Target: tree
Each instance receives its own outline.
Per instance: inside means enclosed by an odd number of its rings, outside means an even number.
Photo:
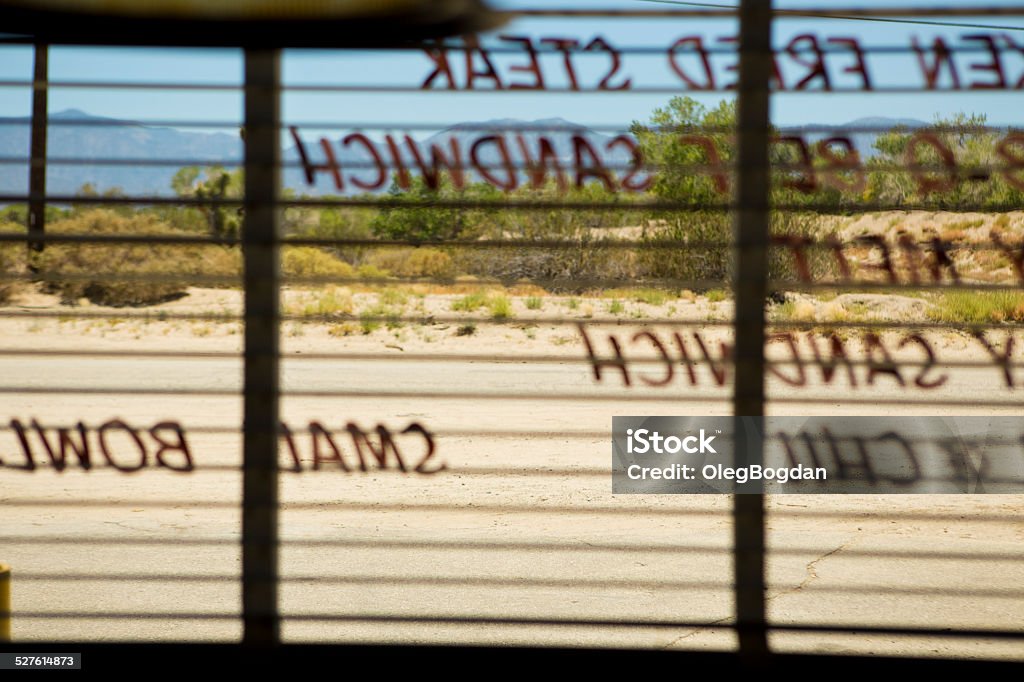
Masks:
[[[736,153],[735,132],[737,113],[735,100],[724,100],[709,109],[690,97],[673,97],[666,107],[654,110],[648,124],[634,123],[631,128],[645,160],[653,169],[655,179],[650,192],[661,201],[678,204],[680,208],[651,214],[649,228],[644,231],[645,248],[638,254],[642,267],[650,276],[675,280],[681,285],[706,287],[728,282],[732,272],[732,216],[725,208],[735,199],[733,169]],[[800,172],[777,167],[786,165],[799,168],[803,160],[798,148],[790,144],[771,144],[768,162],[777,169],[772,178],[771,199],[773,203],[795,206],[800,210],[775,210],[770,217],[772,234],[799,237],[817,236],[818,223],[814,206],[822,195],[816,188],[809,192],[800,190]],[[780,280],[791,279],[795,273],[792,258],[780,249],[769,251],[769,278]],[[822,275],[829,262],[824,252],[817,251],[809,256],[812,271]],[[823,195],[834,202],[833,189]]]
[[[460,191],[454,188],[449,179],[443,177],[437,188],[430,188],[422,176],[415,176],[410,179],[410,187],[404,190],[394,181],[388,193],[388,198],[402,202],[408,202],[408,206],[384,207],[372,221],[370,226],[374,235],[381,238],[409,241],[413,243],[446,241],[475,238],[483,232],[485,223],[483,212],[478,209],[438,206],[438,202],[447,202],[459,199],[467,201],[494,200],[500,195],[497,189],[483,183],[474,183]]]
[[[661,201],[681,204],[681,209],[654,213],[648,216],[651,228],[644,230],[645,249],[640,252],[640,263],[650,275],[660,278],[724,281],[729,277],[731,256],[728,244],[731,238],[731,219],[727,212],[713,206],[730,201],[732,182],[728,168],[734,155],[735,102],[724,100],[711,110],[689,97],[673,97],[666,107],[654,110],[648,124],[635,122],[631,127],[644,159],[654,170],[655,179],[650,192]]]
[[[938,208],[959,209],[965,206],[1002,206],[1022,203],[1024,192],[1007,181],[1003,173],[993,171],[993,167],[1006,166],[1006,160],[999,158],[998,149],[1004,137],[987,127],[987,117],[983,114],[960,113],[948,118],[937,117],[933,125],[912,131],[899,127],[877,137],[874,146],[878,154],[868,162],[869,180],[866,195],[868,199],[887,204],[924,203]]]
[[[200,200],[212,200],[216,202],[241,198],[244,184],[242,170],[228,171],[218,165],[200,170],[198,167],[184,167],[175,174],[171,182],[171,187],[179,197]],[[204,218],[208,232],[213,237],[218,239],[235,238],[239,236],[242,219],[242,207],[219,203],[197,203],[196,208]]]

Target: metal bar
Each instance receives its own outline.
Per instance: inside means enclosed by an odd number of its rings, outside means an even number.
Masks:
[[[733,407],[736,466],[760,465],[763,459],[763,445],[759,439],[762,434],[765,396],[765,305],[768,285],[767,254],[769,239],[769,192],[771,179],[768,166],[770,61],[759,56],[770,49],[772,12],[770,0],[742,0],[739,10],[739,77],[737,97],[738,152],[737,161],[737,209],[734,215],[735,268],[735,377]],[[740,656],[756,658],[767,655],[765,560],[765,522],[764,499],[757,484],[748,483],[738,486],[733,498],[734,573],[737,634]],[[745,427],[746,417],[753,418],[752,435]]]
[[[350,207],[405,209],[521,210],[544,211],[555,209],[589,211],[613,210],[642,212],[649,211],[662,211],[721,212],[735,210],[737,206],[724,202],[640,201],[618,202],[571,201],[471,200],[453,200],[367,199],[356,196],[351,198],[312,198],[281,199],[277,204],[283,208]],[[979,212],[996,213],[1020,210],[1020,204],[1011,201],[996,204],[962,203],[948,206],[938,202],[917,201],[902,203],[859,202],[855,203],[838,202],[815,204],[776,203],[773,210],[820,214],[829,211],[839,211],[847,214],[889,211],[945,211],[953,213]],[[65,195],[48,195],[49,204],[76,205],[118,205],[141,206],[153,205],[200,206],[238,206],[243,202],[239,199],[223,198],[195,199],[155,195],[134,197],[118,196],[79,196]],[[23,202],[26,196],[21,193],[0,194],[0,203]]]
[[[280,50],[250,49],[245,52],[245,185],[243,243],[245,296],[242,557],[243,643],[262,646],[278,644],[280,636],[280,616],[278,612],[278,537],[277,429],[279,418],[279,259],[278,207],[280,150]]]
[[[618,543],[597,543],[593,542],[569,544],[549,541],[469,541],[434,538],[407,540],[368,538],[285,538],[280,539],[282,545],[294,547],[413,550],[431,550],[457,552],[497,552],[514,551],[572,553],[591,553],[644,552],[675,555],[680,553],[699,554],[717,554],[731,552],[731,548],[708,544]],[[231,541],[226,538],[196,538],[136,537],[132,536],[118,537],[51,535],[19,536],[15,535],[2,535],[0,541],[22,545],[91,545],[199,547],[222,546]],[[853,547],[843,550],[843,556],[863,559],[896,558],[914,561],[946,560],[951,561],[1020,561],[1019,552],[956,552],[932,550],[889,550],[876,548],[860,550]],[[803,545],[772,548],[775,556],[802,556],[823,550],[820,546]],[[917,520],[920,515],[900,515],[899,518]],[[704,514],[717,515],[714,510],[707,510]]]
[[[447,615],[428,613],[417,614],[371,613],[324,613],[309,612],[287,614],[291,622],[375,623],[384,624],[401,623],[475,626],[484,625],[573,627],[641,628],[691,630],[728,630],[735,626],[728,621],[663,620],[659,619],[616,619],[585,617],[574,618],[554,617],[501,617],[483,614]],[[953,629],[909,626],[863,625],[852,623],[823,624],[819,623],[797,623],[793,624],[779,624],[775,629],[788,632],[890,635],[904,635],[914,637],[937,637],[945,639],[993,639],[1024,640],[1024,630],[968,628]],[[232,620],[238,617],[232,613],[187,611],[173,612],[129,611],[101,612],[93,611],[19,611],[19,617],[26,619],[129,620],[194,620],[199,621]]]
[[[592,358],[575,354],[488,354],[478,353],[364,352],[322,352],[282,353],[281,357],[290,361],[340,361],[416,363],[420,362],[487,363],[575,364],[588,365],[595,361],[614,360],[614,355],[596,355]],[[59,357],[82,358],[115,358],[123,360],[147,360],[153,358],[203,360],[235,360],[240,357],[238,353],[217,351],[140,350],[129,353],[124,351],[92,349],[85,350],[20,348],[0,349],[0,357]],[[902,368],[940,367],[945,368],[990,368],[994,367],[1024,368],[1024,362],[1009,360],[1004,362],[960,360],[952,359],[937,361],[906,359],[896,363]],[[815,364],[812,357],[801,356],[795,359],[766,360],[766,366],[786,367]],[[628,360],[631,365],[663,365],[666,359],[656,355],[639,355]],[[701,366],[712,363],[732,363],[730,356],[719,359],[695,357],[686,361],[693,366]],[[877,361],[852,358],[846,363],[853,367],[866,367],[879,366]],[[191,425],[190,431],[221,429],[225,431],[238,432],[234,427],[206,427]],[[604,438],[604,432],[589,432],[578,432],[594,438]],[[0,433],[11,428],[7,425],[0,423]],[[618,320],[607,320],[605,326],[612,324],[618,326]],[[558,434],[569,435],[574,432],[558,430]],[[477,436],[482,432],[472,430]],[[544,432],[532,431],[537,435]]]
[[[0,563],[0,642],[10,642],[11,638],[11,614],[12,610],[11,597],[11,570],[9,565],[4,563]]]
[[[283,208],[353,207],[421,209],[425,208],[479,210],[534,210],[545,211],[555,209],[591,211],[611,210],[630,211],[666,211],[719,212],[736,210],[736,205],[724,202],[708,203],[665,201],[596,202],[592,201],[448,200],[432,200],[342,198],[317,198],[280,199],[277,205]],[[945,206],[938,202],[919,201],[910,203],[883,203],[875,202],[812,204],[778,203],[773,206],[774,210],[808,213],[823,213],[826,209],[848,213],[864,213],[886,211],[942,210],[954,213],[979,212],[997,213],[1020,210],[1020,204],[1011,201],[997,204],[961,203],[951,206]],[[62,195],[50,195],[47,201],[52,204],[111,205],[145,206],[150,205],[204,206],[238,206],[243,202],[238,199],[193,199],[167,196],[109,197]],[[24,193],[0,194],[0,203],[25,201]]]
[[[462,96],[514,97],[518,91],[511,89],[480,89],[433,87],[424,88],[416,84],[344,84],[314,83],[287,86],[286,90],[291,93],[360,93]],[[25,88],[120,90],[230,92],[239,90],[238,86],[227,84],[165,83],[142,82],[56,81],[47,84],[39,81],[13,80],[0,80],[0,88]],[[830,95],[970,93],[970,89],[964,86],[942,87],[927,87],[923,85],[880,85],[868,90],[862,87],[834,87],[829,90],[818,88],[791,89],[784,87],[772,88],[776,92],[793,95]],[[648,86],[638,86],[615,92],[619,97],[661,94],[678,95],[682,92],[691,94],[730,93],[731,89],[724,87],[701,89],[682,87],[676,84],[668,83]],[[566,86],[533,91],[536,96],[580,95],[607,96],[609,91],[596,88],[574,88]],[[760,53],[766,58],[779,52],[766,49]],[[993,90],[993,92],[1015,92],[1010,88]]]
[[[965,17],[998,16],[1014,17],[1024,14],[1024,6],[987,6],[973,5],[961,7],[919,7],[905,5],[888,7],[838,6],[824,6],[795,9],[782,9],[770,10],[769,14],[781,17],[786,15],[817,18],[872,17]],[[554,9],[542,8],[524,8],[495,12],[499,16],[506,16],[510,18],[556,18],[560,17],[573,18],[703,18],[726,17],[743,16],[742,3],[737,7],[733,2],[725,3],[688,3],[691,7],[667,9],[614,9],[592,8],[583,9],[563,8]]]
[[[408,121],[328,120],[300,120],[282,123],[282,129],[295,128],[302,130],[396,130],[441,132],[451,127],[451,121],[434,123]],[[64,118],[48,121],[49,127],[122,127],[129,126],[187,128],[224,128],[235,130],[241,124],[237,121],[214,121],[175,119],[85,119]],[[567,124],[525,124],[513,126],[487,122],[458,124],[461,131],[482,132],[576,132],[585,129],[601,132],[615,132],[628,133],[633,129],[633,125],[617,125],[605,123],[580,121]],[[779,126],[779,132],[841,132],[852,133],[889,131],[892,126],[866,125],[810,124],[798,126]],[[1013,124],[986,123],[968,126],[972,132],[1007,132],[1018,127]],[[640,123],[639,128],[646,131],[692,131],[692,126],[671,124],[663,125]],[[966,126],[926,124],[925,129],[930,132],[960,132]],[[699,129],[706,133],[734,133],[735,127],[706,125]],[[25,126],[24,120],[16,118],[0,118],[0,128]],[[223,166],[229,160],[197,159],[196,165],[214,163]],[[13,82],[0,82],[0,87],[15,87]],[[964,50],[950,45],[950,53]],[[30,81],[23,81],[22,86],[32,85]],[[830,91],[817,90],[817,94],[825,94]],[[824,54],[828,51],[819,47]]]
[[[288,397],[299,398],[380,400],[387,399],[456,400],[559,401],[568,401],[597,403],[631,401],[637,403],[683,403],[704,404],[733,402],[727,393],[716,395],[652,393],[631,393],[629,388],[623,385],[621,392],[597,394],[577,392],[554,392],[516,393],[465,391],[423,391],[357,390],[337,391],[287,390]],[[231,398],[237,396],[237,391],[230,389],[197,389],[149,388],[134,386],[122,386],[103,388],[86,388],[71,386],[44,387],[30,386],[0,386],[0,394],[53,395],[108,395],[159,396],[174,398],[188,398],[198,396]],[[962,398],[950,398],[885,397],[845,398],[841,402],[848,405],[869,405],[879,407],[890,404],[907,406],[993,408],[1024,408],[1024,398],[973,400],[968,403]],[[776,404],[841,404],[832,393],[816,393],[799,397],[773,397],[772,402]],[[710,390],[716,390],[720,387],[708,385]]]
[[[43,241],[32,241],[31,238],[38,238],[45,235],[45,213],[48,99],[48,91],[46,84],[48,77],[48,45],[36,43],[34,51],[34,81],[43,83],[43,87],[33,89],[30,152],[28,232],[30,239],[28,244],[30,265],[33,261],[31,253],[44,251]]]
[[[635,512],[646,516],[707,519],[711,515],[718,516],[719,512],[702,507],[688,508],[674,508],[643,506],[644,501],[642,497],[633,505],[557,505],[482,503],[474,502],[455,504],[449,502],[425,503],[407,501],[391,502],[363,502],[332,499],[288,502],[288,510],[315,510],[334,513],[398,512],[412,514],[484,514],[488,513],[538,515],[549,514],[582,515],[603,514],[614,515],[621,519],[623,514]],[[182,498],[173,499],[136,497],[104,500],[88,499],[83,500],[67,499],[8,498],[4,500],[4,507],[57,508],[112,508],[130,506],[153,508],[180,508],[187,505],[191,509],[216,509],[230,511],[238,509],[238,502],[229,500],[208,501]],[[849,521],[852,515],[865,519],[940,521],[956,524],[971,523],[1007,524],[1005,512],[988,514],[974,513],[966,518],[962,512],[938,513],[914,512],[901,512],[895,515],[889,509],[873,513],[859,508],[854,503],[846,510],[833,512],[813,510],[802,512],[778,508],[777,502],[772,513],[780,518],[843,519]],[[166,538],[161,541],[169,545],[186,546],[190,544],[188,539]],[[134,542],[126,536],[113,539],[113,543]],[[309,544],[304,539],[286,542],[292,545]],[[584,545],[572,544],[574,551]],[[379,547],[381,542],[379,538],[372,541]],[[334,540],[324,540],[321,544],[330,544]],[[391,472],[396,478],[404,475]]]
[[[500,326],[544,325],[559,326],[584,324],[588,327],[602,327],[619,326],[627,322],[636,326],[665,326],[675,328],[733,326],[733,322],[727,319],[687,318],[664,318],[648,317],[631,322],[627,316],[615,316],[604,314],[592,318],[527,316],[498,318],[469,315],[340,315],[336,316],[320,315],[285,314],[280,316],[281,321],[318,324],[328,324],[348,322],[373,322],[432,326],[450,324],[470,324]],[[915,330],[935,329],[968,332],[991,329],[1013,332],[1024,327],[1021,323],[993,322],[966,322],[958,323],[915,320],[896,322],[885,320],[843,321],[791,320],[774,320],[769,323],[769,328],[814,331],[818,329]],[[231,315],[190,313],[175,314],[165,313],[124,314],[117,312],[98,312],[88,314],[80,313],[74,316],[71,324],[87,320],[115,320],[148,324],[157,324],[176,321],[207,321],[224,324],[238,323],[239,318]],[[28,319],[65,321],[69,313],[59,310],[0,311],[0,319]],[[950,287],[944,289],[1012,291],[1011,287]],[[842,286],[835,284],[816,288],[828,290]],[[868,290],[875,288],[858,285],[851,288]],[[928,290],[928,287],[911,287],[915,290]],[[941,366],[954,366],[943,360]],[[339,284],[346,282],[335,280],[329,283]],[[803,288],[796,290],[814,290]]]

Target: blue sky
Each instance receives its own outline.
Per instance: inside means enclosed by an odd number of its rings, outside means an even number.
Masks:
[[[339,130],[369,123],[445,124],[510,117],[530,120],[557,116],[585,124],[625,128],[632,120],[644,120],[673,93],[553,93],[485,92],[444,93],[414,92],[392,93],[345,92],[323,93],[285,93],[284,112],[287,123],[329,122]],[[587,43],[597,35],[625,52],[622,73],[631,77],[635,88],[662,88],[689,95],[670,69],[664,50],[681,36],[700,35],[708,43],[736,33],[733,19],[660,20],[599,19],[585,20],[545,19],[517,21],[482,39],[485,45],[501,44],[496,34],[574,38]],[[777,124],[840,123],[864,116],[910,117],[928,120],[957,112],[985,113],[993,124],[1021,125],[1022,93],[973,91],[941,94],[827,93],[777,93],[772,100],[772,117]],[[238,85],[241,80],[241,53],[236,50],[162,50],[61,47],[51,49],[50,72],[53,81],[193,82]],[[75,107],[97,115],[145,121],[221,121],[232,127],[241,117],[241,95],[235,90],[222,92],[56,88],[50,94],[50,112]],[[326,51],[290,50],[284,57],[285,84],[386,85],[417,87],[431,70],[431,62],[420,52]],[[912,35],[929,44],[936,35],[962,45],[962,35],[983,32],[976,29],[825,19],[798,18],[776,21],[774,38],[777,48],[803,32],[826,37],[855,37],[865,47],[908,47]],[[877,54],[867,57],[876,85],[920,87],[921,79],[913,54]],[[28,80],[32,69],[31,47],[0,45],[0,80]],[[0,116],[26,116],[30,107],[30,90],[24,87],[0,87]],[[561,0],[556,6],[658,9],[665,5],[635,0]],[[607,55],[574,59],[583,87],[596,83],[607,68]],[[560,55],[542,56],[542,67],[549,86],[567,85]],[[492,57],[503,80],[529,80],[522,74],[509,71],[508,66],[524,63],[524,55],[503,54]],[[837,87],[857,82],[855,75],[841,73],[852,61],[840,54],[829,66]],[[1004,54],[1007,74],[1014,82],[1024,74],[1024,54]],[[956,18],[960,22],[1023,27],[1024,18]],[[969,64],[983,57],[975,53],[958,56],[961,70],[979,81],[987,76],[980,71],[969,72]],[[503,8],[553,6],[557,3],[492,0],[492,6]],[[716,54],[712,61],[717,76],[724,79],[731,57]],[[775,4],[787,8],[818,6],[826,3],[792,0]],[[724,92],[701,95],[709,105],[724,97]],[[905,0],[902,5],[936,6],[944,3]],[[629,53],[629,48],[658,48],[657,54]],[[1007,32],[1024,47],[1024,30]],[[689,73],[697,67],[696,59],[680,60]],[[794,64],[782,64],[785,77],[796,73]],[[886,6],[886,2],[859,2],[858,6]],[[995,0],[984,5],[1013,5]]]

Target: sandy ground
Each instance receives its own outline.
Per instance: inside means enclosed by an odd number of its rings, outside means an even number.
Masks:
[[[451,311],[456,295],[410,295],[401,309],[425,322],[364,334],[357,320],[283,325],[283,414],[307,470],[312,457],[307,424],[317,419],[341,439],[346,422],[399,430],[416,421],[432,429],[446,471],[433,475],[325,471],[282,474],[282,607],[287,640],[528,643],[673,648],[733,648],[732,617],[730,497],[611,495],[609,437],[613,414],[729,415],[729,386],[717,387],[705,365],[692,383],[682,370],[664,387],[645,386],[640,376],[659,376],[653,364],[635,366],[631,388],[614,372],[595,382],[576,322],[587,326],[603,354],[609,332],[622,340],[630,357],[652,357],[651,345],[628,341],[642,327],[669,338],[668,326],[643,326],[648,319],[693,319],[710,348],[729,335],[718,323],[731,315],[731,303],[698,297],[647,304],[629,300],[613,314],[610,300],[544,296],[539,310],[515,296],[512,319],[502,324],[467,321],[488,314]],[[229,316],[240,310],[237,291],[193,290],[187,298],[143,310],[59,307],[51,297],[29,295],[6,309],[0,324],[3,417],[54,425],[97,424],[116,418],[140,427],[174,419],[184,425],[199,469],[187,475],[148,467],[135,473],[0,469],[0,559],[14,566],[15,639],[233,639],[238,637],[240,452],[240,327],[236,321],[169,319],[195,313]],[[769,610],[775,623],[1019,629],[1024,621],[1024,504],[1017,496],[787,496],[769,499]],[[828,386],[813,369],[804,388],[770,380],[771,414],[1021,415],[1024,402],[997,366],[946,367],[947,382],[933,391],[880,376],[872,387],[840,378]],[[1020,640],[873,635],[776,633],[771,642],[777,649],[970,657],[1024,657]],[[674,620],[671,627],[435,623],[438,616],[495,619]],[[986,363],[989,355],[964,333],[925,331],[940,361]],[[10,465],[21,452],[13,431],[0,430],[0,456]],[[289,290],[285,309],[297,310],[316,294]],[[110,436],[111,450],[135,453],[124,433]],[[921,350],[904,346],[893,358],[921,361]],[[374,295],[355,293],[356,311],[369,307]],[[864,350],[857,336],[848,339],[851,355]],[[409,436],[402,446],[415,453],[422,443]],[[18,318],[9,314],[55,314],[62,317]],[[898,300],[882,310],[906,310]]]

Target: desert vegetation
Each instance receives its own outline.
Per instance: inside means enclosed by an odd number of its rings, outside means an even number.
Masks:
[[[680,96],[631,129],[654,180],[644,193],[614,193],[597,181],[562,188],[553,178],[540,188],[525,184],[507,193],[480,181],[458,189],[443,177],[434,187],[413,176],[406,189],[391,188],[389,206],[291,206],[284,210],[281,273],[289,293],[284,312],[294,318],[329,322],[337,336],[397,329],[418,314],[430,319],[426,296],[443,297],[441,313],[511,323],[548,315],[639,319],[646,315],[672,315],[696,298],[723,312],[730,300],[732,223],[730,179],[690,169],[712,161],[708,146],[686,142],[690,131],[712,141],[718,162],[726,166],[733,160],[735,108],[728,102],[711,109]],[[814,241],[848,246],[843,263],[825,248],[807,249],[800,264],[791,249],[776,245],[769,250],[769,275],[775,290],[768,312],[773,320],[837,321],[884,318],[886,310],[853,301],[832,301],[836,294],[796,295],[787,284],[836,280],[839,275],[885,281],[877,259],[903,257],[904,253],[884,254],[865,235],[891,239],[938,240],[952,245],[950,262],[964,281],[1014,283],[1020,266],[1011,250],[992,243],[1017,244],[1024,234],[1024,214],[1017,212],[956,214],[960,206],[1003,208],[1024,203],[1019,177],[991,172],[997,140],[979,115],[935,122],[935,133],[954,154],[958,172],[942,177],[942,191],[925,192],[906,162],[937,166],[949,161],[928,145],[908,151],[909,131],[895,130],[878,137],[863,187],[835,185],[807,192],[790,169],[799,161],[793,146],[773,145],[772,162],[778,166],[772,201],[787,208],[772,213],[771,233],[801,243]],[[237,203],[242,187],[241,170],[189,167],[176,173],[171,188],[191,205],[96,207],[96,202],[47,209],[47,234],[72,237],[35,252],[13,238],[0,243],[0,303],[32,288],[57,296],[65,305],[147,306],[183,297],[194,287],[237,289],[243,271],[238,236],[244,217]],[[907,292],[896,292],[922,301],[922,319],[962,325],[1024,321],[1024,299],[1019,292]],[[0,210],[0,232],[13,237],[26,233],[27,207],[12,204]],[[894,209],[870,214],[853,208],[864,202],[880,202]],[[480,203],[508,201],[517,207],[482,209]],[[935,268],[926,253],[919,269]],[[472,335],[469,319],[456,331]],[[559,201],[577,206],[571,210],[551,205]],[[649,209],[670,203],[672,210]]]

